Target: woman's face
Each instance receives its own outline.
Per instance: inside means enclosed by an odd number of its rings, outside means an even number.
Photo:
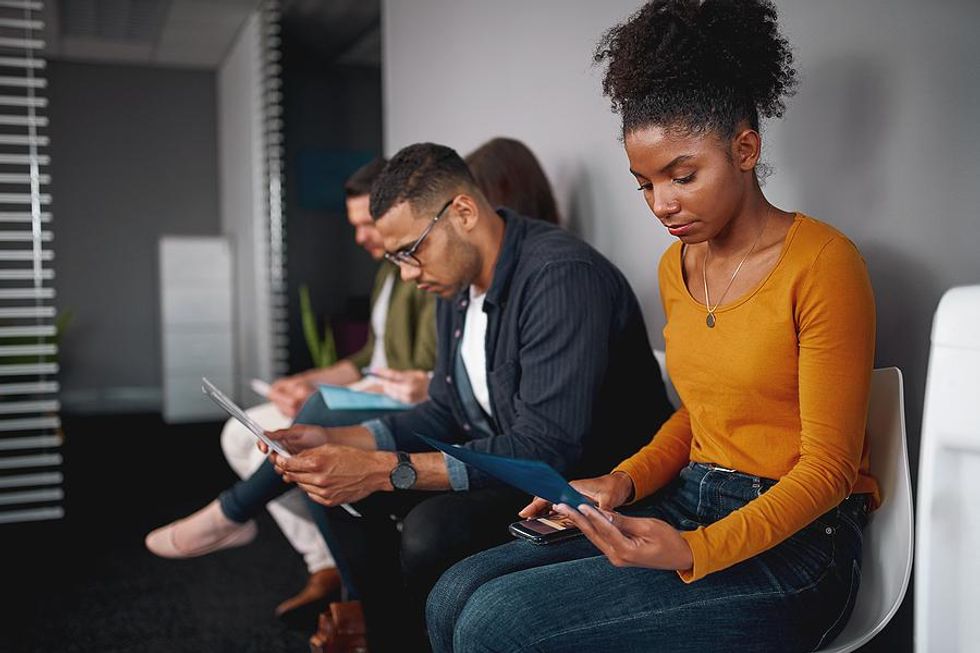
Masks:
[[[754,167],[755,158],[747,161],[739,150],[738,137],[733,142],[723,142],[712,132],[693,135],[680,135],[658,126],[649,126],[630,132],[624,139],[631,170],[648,205],[670,234],[689,244],[701,242],[714,238],[725,229],[740,210],[746,194],[745,166]]]

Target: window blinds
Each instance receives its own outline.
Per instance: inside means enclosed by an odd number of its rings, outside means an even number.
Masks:
[[[59,415],[56,310],[54,306],[52,235],[48,168],[50,164],[45,71],[45,62],[40,53],[43,47],[43,3],[39,1],[0,0],[0,524],[62,518],[61,424]]]

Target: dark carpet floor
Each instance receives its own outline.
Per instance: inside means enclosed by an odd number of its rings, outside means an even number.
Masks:
[[[149,530],[203,506],[237,478],[223,460],[218,440],[220,424],[165,425],[157,414],[115,417],[64,417],[65,520],[0,526],[0,547],[3,561],[0,573],[0,652],[34,652],[276,652],[307,651],[307,633],[290,630],[272,616],[275,604],[299,590],[307,574],[301,558],[293,551],[266,513],[259,518],[259,537],[248,546],[191,560],[161,560],[145,550],[142,539]]]

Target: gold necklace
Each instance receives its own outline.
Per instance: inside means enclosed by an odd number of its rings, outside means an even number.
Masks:
[[[702,267],[703,286],[705,295],[705,308],[707,309],[706,324],[708,328],[714,328],[717,321],[715,316],[715,312],[723,301],[733,283],[743,264],[756,248],[767,226],[771,213],[771,205],[767,210],[767,215],[763,226],[750,249],[742,258],[732,275],[725,289],[713,308],[711,306],[706,278],[706,269],[710,254],[710,241],[705,241],[707,249],[703,262]]]

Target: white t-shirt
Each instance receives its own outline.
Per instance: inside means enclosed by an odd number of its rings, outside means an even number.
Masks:
[[[371,327],[374,334],[374,345],[372,355],[369,364],[369,369],[388,368],[388,363],[384,343],[387,317],[396,274],[390,274],[385,281],[372,308],[371,321]]]
[[[486,352],[485,343],[487,327],[487,315],[482,311],[486,292],[477,295],[472,285],[469,290],[470,298],[465,319],[461,347],[461,356],[476,400],[487,414],[492,416],[486,370]]]

